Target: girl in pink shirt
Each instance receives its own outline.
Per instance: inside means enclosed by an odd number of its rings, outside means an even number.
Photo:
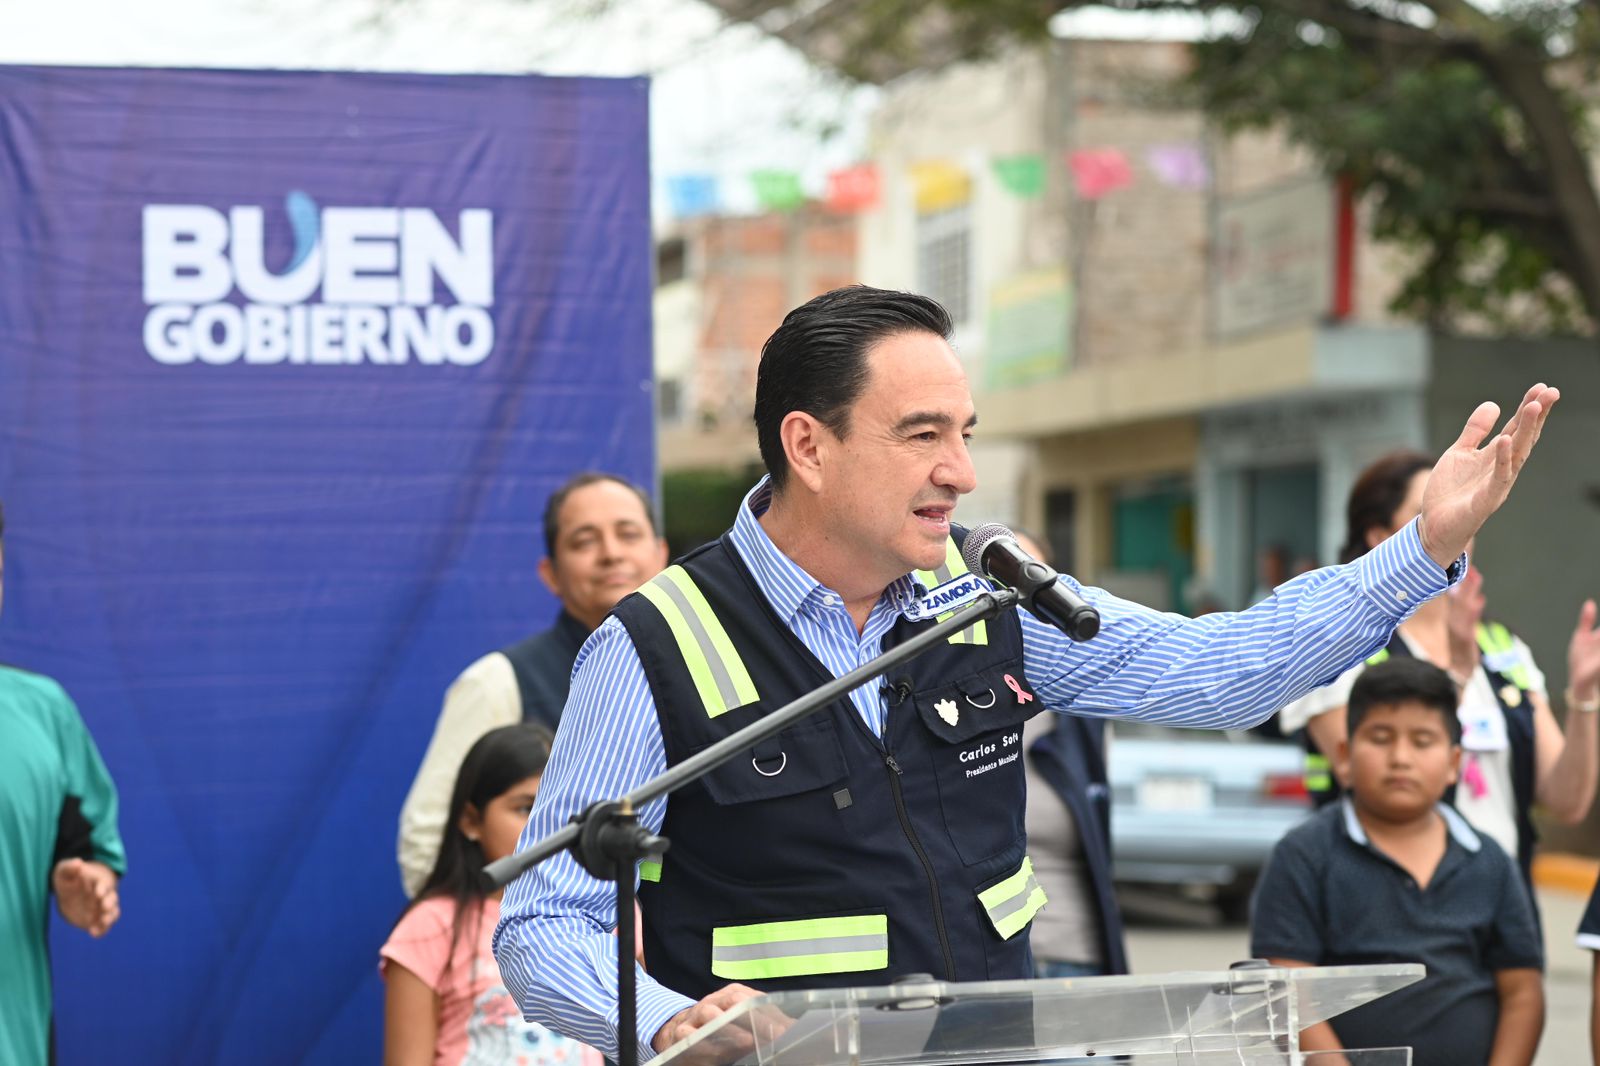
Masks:
[[[495,729],[478,740],[464,758],[452,796],[442,844],[435,867],[381,950],[380,969],[386,984],[384,1066],[599,1066],[602,1059],[593,1049],[524,1020],[502,981],[489,944],[498,919],[501,893],[485,894],[476,876],[484,865],[513,852],[535,797],[553,738],[544,728],[526,723]]]

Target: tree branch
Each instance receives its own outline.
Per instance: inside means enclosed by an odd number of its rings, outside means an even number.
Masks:
[[[1504,24],[1463,0],[1417,0],[1435,14],[1441,27],[1452,26],[1477,40],[1486,47],[1504,38]]]
[[[1459,205],[1462,210],[1498,215],[1508,219],[1549,221],[1559,217],[1557,209],[1547,195],[1520,192],[1502,188],[1487,188],[1463,191],[1459,199]]]
[[[1352,7],[1337,0],[1279,0],[1277,6],[1300,17],[1326,25],[1349,37],[1435,54],[1465,55],[1475,51],[1477,43],[1474,38],[1428,29],[1385,17],[1369,9]]]

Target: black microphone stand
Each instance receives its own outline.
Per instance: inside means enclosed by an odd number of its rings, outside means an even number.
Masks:
[[[616,883],[619,1020],[619,1066],[637,1066],[634,882],[638,861],[665,853],[670,842],[637,824],[636,811],[651,800],[678,790],[869,681],[884,674],[955,633],[1017,607],[1019,594],[1008,587],[985,592],[946,618],[859,667],[798,698],[665,771],[619,799],[596,802],[572,817],[570,824],[529,847],[486,866],[481,875],[491,890],[501,888],[529,869],[560,852],[570,850],[579,864],[593,877]]]

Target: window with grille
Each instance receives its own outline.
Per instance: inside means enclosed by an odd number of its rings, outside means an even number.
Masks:
[[[963,203],[942,210],[917,215],[917,272],[918,291],[939,301],[948,311],[954,324],[963,325],[969,318],[972,262],[970,204]]]

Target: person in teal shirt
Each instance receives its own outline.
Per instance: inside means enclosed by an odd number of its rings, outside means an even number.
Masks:
[[[103,936],[119,916],[118,879],[125,869],[125,852],[117,828],[117,794],[109,773],[72,700],[56,681],[0,664],[0,960],[0,1062],[13,1066],[44,1066],[53,1059],[51,979],[47,938],[49,900],[53,893],[64,920],[96,937]],[[4,513],[0,509],[0,606],[4,588]]]

